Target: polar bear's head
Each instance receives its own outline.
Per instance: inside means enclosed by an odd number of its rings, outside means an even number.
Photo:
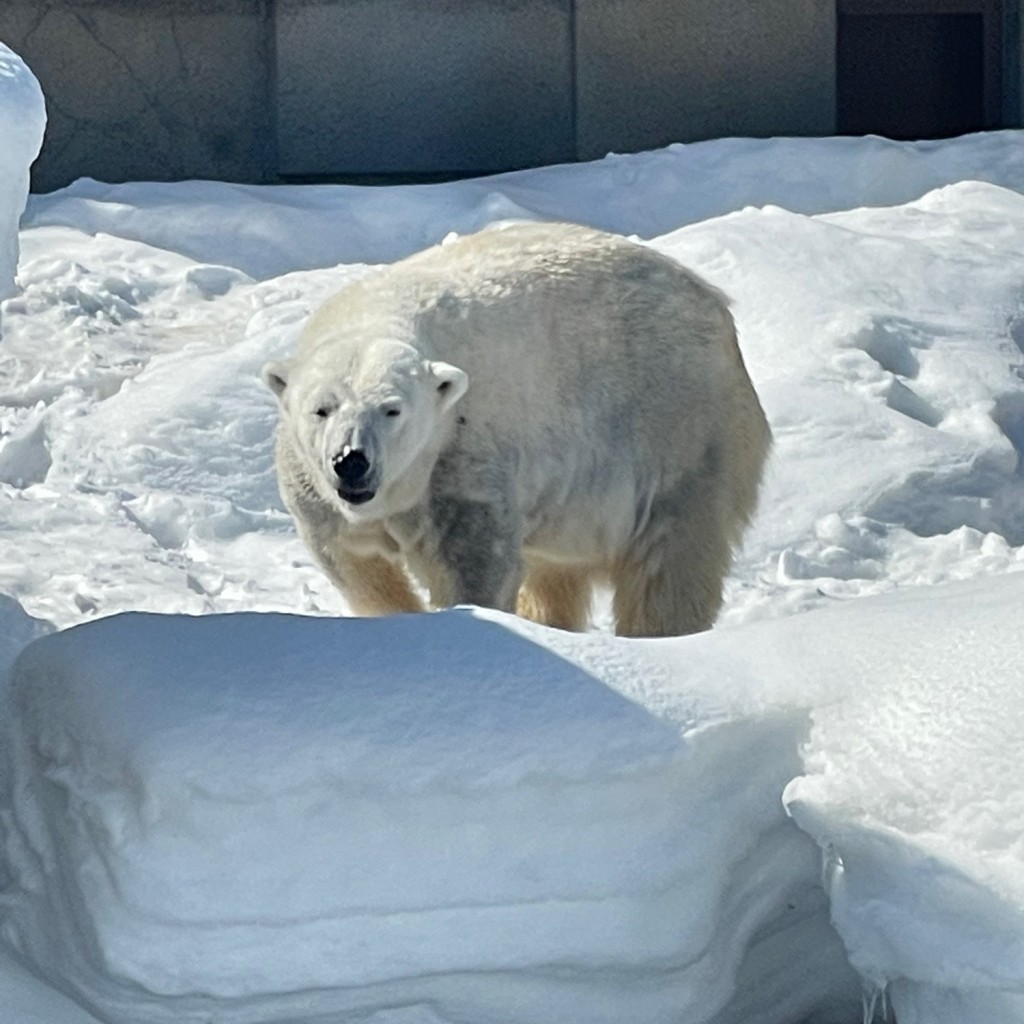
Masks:
[[[372,520],[404,510],[422,495],[447,434],[451,411],[468,387],[468,375],[453,365],[424,358],[413,346],[399,342],[380,342],[340,353],[328,344],[290,363],[267,363],[261,376],[278,398],[283,422],[318,491],[352,521]]]

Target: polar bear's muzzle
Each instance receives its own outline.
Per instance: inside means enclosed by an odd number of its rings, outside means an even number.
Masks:
[[[369,501],[375,496],[377,488],[376,475],[370,460],[364,451],[345,445],[340,452],[332,461],[332,467],[337,478],[337,492],[344,501],[354,505],[360,505]]]

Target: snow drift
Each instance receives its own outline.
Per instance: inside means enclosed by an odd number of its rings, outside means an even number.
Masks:
[[[673,145],[651,153],[615,155],[587,164],[559,165],[448,183],[380,188],[353,186],[251,186],[214,182],[108,184],[84,178],[52,194],[32,197],[24,220],[27,227],[72,225],[90,233],[105,233],[187,255],[198,262],[233,267],[259,279],[340,263],[391,262],[440,241],[451,231],[470,233],[498,220],[521,218],[563,219],[647,239],[751,206],[776,205],[806,216],[857,207],[901,205],[947,185],[971,179],[1018,190],[1024,188],[1024,155],[1017,132],[1005,131],[934,142],[900,143],[880,138],[728,139]]]

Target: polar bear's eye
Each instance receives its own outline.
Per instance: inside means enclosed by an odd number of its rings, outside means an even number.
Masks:
[[[325,406],[319,406],[315,411],[315,415],[319,418],[323,419],[328,417],[331,411]]]
[[[398,407],[391,407],[385,410],[385,416],[391,418],[398,417],[401,411]]]

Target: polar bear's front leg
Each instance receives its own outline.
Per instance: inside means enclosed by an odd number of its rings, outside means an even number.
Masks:
[[[523,576],[520,534],[514,518],[499,505],[447,496],[434,496],[430,502],[431,528],[415,552],[409,554],[410,567],[428,589],[432,605],[439,608],[462,604],[473,604],[514,613],[518,592]]]
[[[346,553],[341,553],[333,559],[332,575],[339,581],[339,586],[353,612],[360,616],[380,616],[401,613],[424,612],[423,603],[411,588],[408,578],[399,566],[382,556],[361,557]]]
[[[421,612],[425,610],[423,603],[413,590],[408,576],[399,564],[380,554],[351,551],[340,531],[321,531],[302,531],[308,547],[313,552],[324,571],[343,594],[352,612],[360,616],[380,616],[401,613]]]

